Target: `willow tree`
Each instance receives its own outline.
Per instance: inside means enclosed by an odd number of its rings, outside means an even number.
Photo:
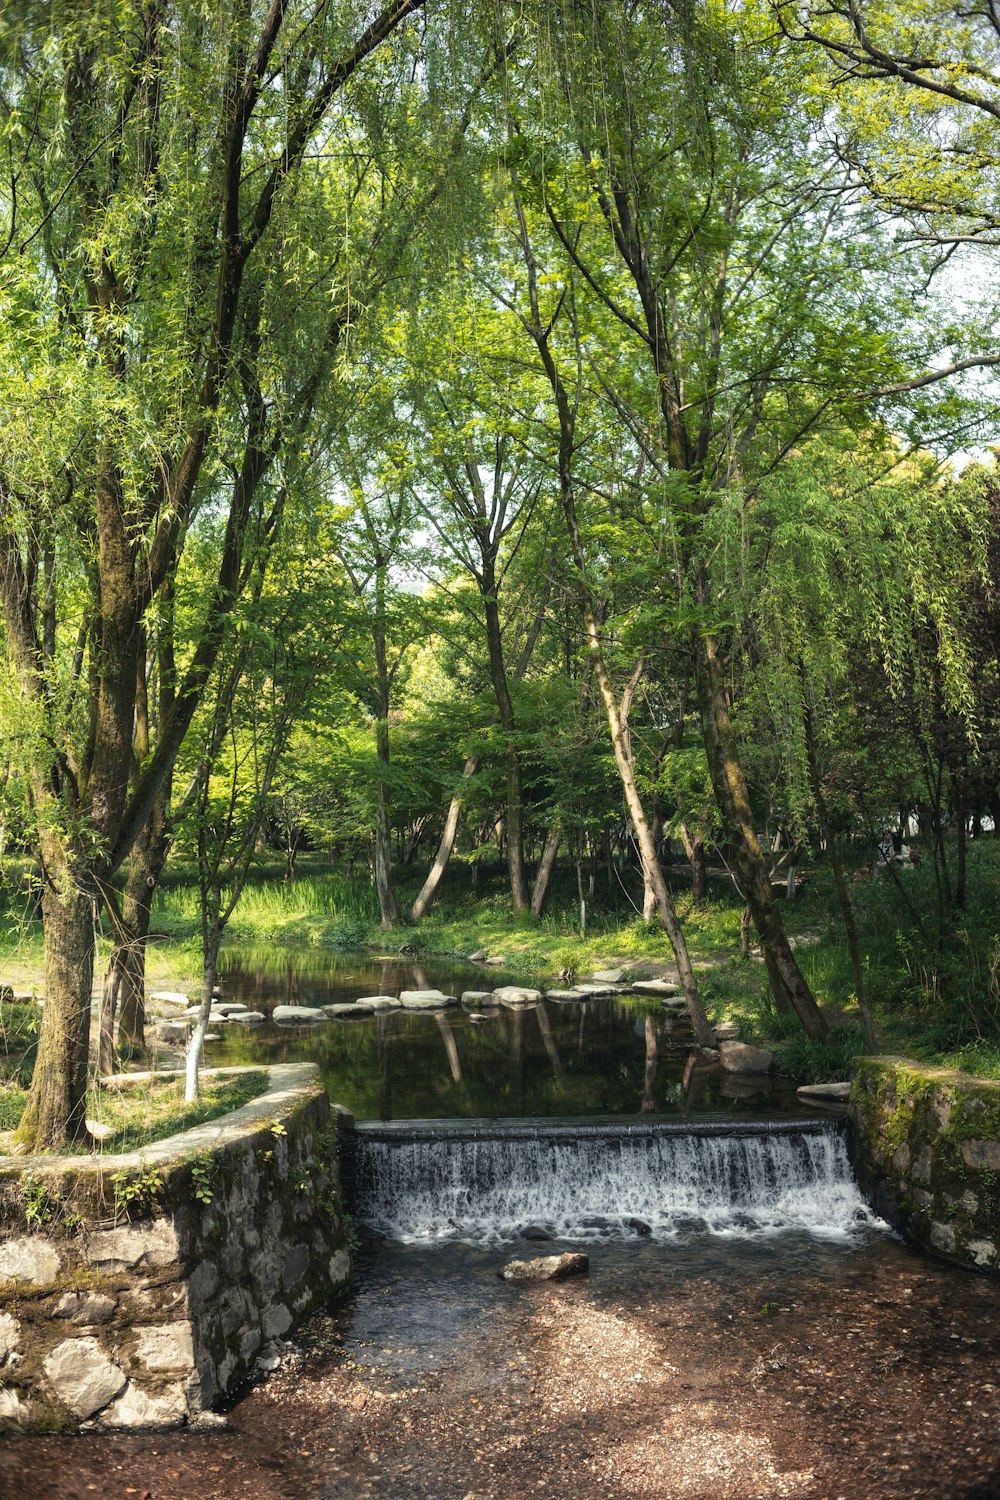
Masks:
[[[364,162],[360,147],[385,95],[411,104],[416,37],[406,24],[423,0],[394,0],[364,25],[350,6],[243,5],[206,10],[183,0],[133,0],[113,10],[6,11],[0,33],[0,89],[7,118],[4,218],[2,403],[8,418],[0,467],[0,595],[12,661],[43,881],[47,999],[35,1076],[18,1136],[22,1148],[49,1148],[83,1132],[96,906],[116,909],[110,879],[130,851],[163,789],[217,657],[227,621],[246,578],[246,561],[271,513],[262,487],[311,400],[308,389],[290,411],[280,356],[322,346],[331,358],[352,320],[353,246],[341,237],[325,244],[308,220],[325,159]],[[178,666],[177,684],[148,755],[133,775],[146,624],[171,576],[197,511],[210,505],[223,517],[221,546],[204,581],[199,626]],[[275,323],[276,292],[297,288],[300,318]],[[365,65],[377,50],[385,60],[377,76]]]
[[[827,1027],[788,944],[772,894],[730,707],[733,623],[707,524],[721,502],[755,507],[760,487],[810,431],[836,413],[857,409],[860,390],[900,390],[932,357],[930,332],[916,324],[904,282],[911,272],[892,261],[877,216],[851,197],[843,164],[823,154],[811,112],[808,75],[750,4],[721,10],[687,0],[652,14],[627,0],[584,13],[570,4],[546,9],[539,23],[540,86],[511,86],[516,151],[522,175],[561,249],[563,272],[578,298],[598,301],[618,338],[589,336],[578,357],[643,442],[660,473],[661,537],[668,539],[659,592],[664,626],[695,663],[702,733],[715,795],[734,851],[734,872],[759,934],[775,1002],[797,1013],[809,1035],[821,1038]]]

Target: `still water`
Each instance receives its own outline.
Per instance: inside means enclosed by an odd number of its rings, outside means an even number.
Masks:
[[[791,1085],[747,1084],[693,1058],[687,1020],[668,1014],[658,1002],[601,997],[573,1003],[544,1002],[528,1010],[496,1009],[480,1013],[460,1007],[429,1013],[393,1011],[290,1027],[269,1022],[251,1029],[227,1027],[206,1054],[212,1066],[309,1060],[319,1064],[331,1097],[363,1120],[660,1115],[676,1117],[803,1115]],[[221,985],[225,998],[271,1016],[277,1004],[319,1006],[408,989],[436,988],[455,995],[511,982],[496,970],[357,955],[233,948],[222,955]]]

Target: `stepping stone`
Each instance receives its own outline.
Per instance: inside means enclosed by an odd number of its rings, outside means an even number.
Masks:
[[[321,1008],[283,1004],[275,1007],[272,1013],[272,1020],[278,1024],[301,1024],[325,1021],[327,1018]]]
[[[468,990],[461,993],[461,1004],[466,1005],[479,1006],[487,1004],[493,1000],[493,992]]]
[[[632,981],[630,988],[635,991],[642,993],[658,995],[663,997],[674,996],[678,993],[678,983],[659,979]]]
[[[797,1096],[805,1100],[811,1099],[848,1102],[851,1092],[851,1083],[847,1081],[836,1081],[799,1086],[796,1090]]]
[[[350,1016],[365,1018],[371,1016],[372,1011],[359,1008],[357,1004],[352,1002],[340,1002],[323,1006],[322,1009],[325,1015],[330,1018],[339,1018]]]
[[[404,1009],[413,1010],[429,1010],[459,1004],[457,996],[446,995],[439,990],[405,990],[400,993],[399,999]]]
[[[230,1016],[230,1024],[249,1026],[255,1026],[264,1022],[267,1019],[263,1013],[252,1011],[242,1011]]]
[[[191,1003],[190,997],[186,994],[169,990],[156,990],[149,993],[148,1000],[187,1008]]]
[[[611,996],[620,993],[620,987],[614,984],[602,983],[578,982],[574,987],[582,997],[586,998]]]
[[[236,1003],[225,1002],[217,1005],[213,1004],[212,1013],[231,1018],[238,1014],[247,1012],[249,1008],[245,1005]]]
[[[580,990],[575,989],[555,989],[546,991],[544,998],[557,1003],[583,1002],[591,997]]]
[[[542,992],[537,989],[519,986],[502,986],[493,992],[493,997],[499,1004],[512,1008],[529,1007],[538,1004],[542,998]]]
[[[372,1013],[397,1009],[401,1008],[401,1002],[396,996],[378,995],[377,996],[359,997],[354,1003],[356,1008]]]
[[[590,976],[592,981],[600,983],[616,985],[622,981],[623,975],[623,970],[619,968],[596,971]]]

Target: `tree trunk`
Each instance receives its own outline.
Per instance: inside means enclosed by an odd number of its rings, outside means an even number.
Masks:
[[[203,939],[203,981],[201,1003],[198,1017],[189,1045],[186,1063],[185,1102],[193,1102],[200,1096],[199,1071],[213,998],[217,982],[218,958],[223,933],[217,915],[222,893],[216,892],[216,912]]]
[[[152,898],[167,857],[169,836],[164,796],[157,800],[150,818],[132,847],[122,907],[122,926],[124,931],[116,941],[110,956],[102,1001],[99,1069],[108,1073],[113,1067],[113,1040],[116,1013],[118,1046],[145,1046],[145,962]]]
[[[530,902],[523,847],[523,800],[520,758],[516,740],[515,718],[504,662],[495,582],[491,564],[484,560],[483,600],[489,658],[490,676],[497,704],[499,721],[505,737],[507,771],[506,824],[507,857],[513,910],[516,915],[529,910]]]
[[[375,881],[379,899],[381,928],[389,929],[399,921],[399,910],[392,881],[391,833],[389,823],[388,789],[386,781],[380,778],[377,790],[375,841]],[[377,753],[380,766],[387,765],[389,757],[388,722],[386,718],[379,717],[376,726]]]
[[[835,837],[831,827],[819,772],[811,712],[807,704],[805,708],[804,721],[807,756],[821,834],[825,840],[833,874],[855,981],[855,986],[866,1046],[871,1053],[878,1052],[878,1044],[864,982],[863,971],[852,902]]]
[[[734,861],[740,889],[751,912],[762,948],[773,998],[779,1011],[794,1010],[811,1040],[824,1040],[829,1027],[799,969],[783,929],[755,829],[745,778],[738,756],[722,679],[722,671],[714,638],[701,630],[694,640],[703,737],[714,792],[734,846]],[[702,602],[708,602],[707,580],[702,578],[699,589]]]
[[[536,920],[540,919],[544,910],[561,840],[561,824],[558,818],[553,821],[548,831],[536,874],[531,897],[531,911]]]
[[[415,923],[422,919],[433,902],[444,874],[454,846],[463,802],[461,789],[452,796],[438,849],[425,881],[411,909],[411,921]],[[479,755],[468,757],[463,770],[463,779],[468,780],[475,774],[479,764]]]
[[[42,901],[45,942],[46,1025],[42,1027],[27,1104],[15,1137],[34,1152],[60,1149],[69,1141],[84,1140],[88,1078],[90,1025],[94,963],[94,898],[82,887],[82,881],[65,866],[57,868],[58,853],[45,860],[46,878]]]

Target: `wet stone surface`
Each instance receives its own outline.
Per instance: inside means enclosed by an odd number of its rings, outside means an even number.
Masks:
[[[337,1313],[313,1318],[278,1371],[231,1410],[229,1429],[164,1435],[13,1439],[0,1446],[0,1493],[8,1500],[66,1500],[148,1494],[156,1500],[335,1500],[489,1500],[537,1494],[552,1500],[651,1496],[666,1500],[752,1500],[756,1497],[982,1500],[1000,1493],[1000,1284],[938,1264],[878,1235],[854,1251],[800,1235],[742,1244],[700,1235],[683,1244],[611,1243],[591,1253],[591,1276],[560,1283],[508,1284],[496,1275],[504,1253],[453,1245],[426,1248],[382,1246],[364,1262],[356,1293]],[[533,1253],[522,1243],[507,1247],[507,1255]]]

